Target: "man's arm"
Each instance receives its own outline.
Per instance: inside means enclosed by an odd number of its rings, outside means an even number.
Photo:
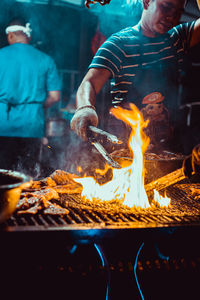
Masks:
[[[100,91],[110,76],[110,72],[106,69],[97,69],[93,68],[88,71],[83,80],[77,91],[76,104],[77,108],[78,108],[85,105],[95,105],[96,100],[96,96]]]
[[[76,134],[86,141],[87,139],[87,130],[88,124],[95,126],[99,125],[98,124],[98,117],[95,110],[96,97],[106,82],[109,78],[111,74],[107,69],[97,69],[93,68],[88,71],[83,80],[77,92],[76,103],[77,109],[75,113],[71,122],[71,126],[72,130],[76,132]]]
[[[190,43],[190,47],[192,47],[198,44],[199,42],[200,44],[200,18],[196,20],[193,31]]]
[[[46,108],[49,108],[50,107],[56,103],[60,100],[60,91],[50,91],[49,90],[48,95],[44,104],[45,109]]]
[[[192,32],[192,37],[190,43],[190,47],[192,47],[198,44],[199,42],[200,44],[200,18],[198,18],[195,23],[193,33]],[[197,4],[197,5],[200,11],[200,0],[196,0]]]

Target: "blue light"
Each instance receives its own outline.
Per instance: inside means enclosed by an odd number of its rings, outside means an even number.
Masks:
[[[94,244],[95,247],[100,257],[102,262],[102,266],[104,267],[105,266],[105,262],[102,254],[97,244]]]
[[[106,299],[104,300],[108,300],[110,299],[109,295],[110,287],[110,272],[108,263],[105,256],[104,256],[103,252],[100,247],[96,244],[94,244],[95,247],[101,259],[103,268],[105,266],[106,266],[107,272],[107,284],[106,295]]]
[[[137,277],[136,271],[137,267],[137,263],[139,255],[141,250],[144,245],[144,242],[143,242],[140,247],[136,256],[134,267],[134,272],[135,278],[137,285],[139,291],[141,296],[142,300],[144,300],[144,297],[139,284]]]

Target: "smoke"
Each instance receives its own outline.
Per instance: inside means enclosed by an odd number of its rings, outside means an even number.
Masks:
[[[96,169],[104,169],[105,167],[105,161],[103,158],[95,148],[88,142],[83,142],[74,132],[70,131],[68,136],[69,142],[65,152],[65,158],[61,163],[60,168],[68,172],[82,176],[86,175],[89,176],[96,176]]]
[[[107,36],[107,37],[116,32],[124,28],[129,26],[133,26],[138,23],[139,20],[141,16],[143,8],[142,4],[142,0],[111,0],[111,1],[108,5],[102,6],[96,4],[92,6],[91,7],[91,12],[97,16],[98,17],[100,30],[103,34]]]
[[[0,18],[0,48],[6,46],[7,44],[7,38],[5,33],[5,29],[10,21],[15,18],[18,17],[28,21],[30,14],[30,8],[29,11],[27,5],[26,7],[20,3],[18,3],[14,0],[1,0],[0,3],[0,9],[1,13]]]
[[[140,16],[143,9],[143,4],[142,0],[124,0],[122,3],[122,10],[123,8],[125,13],[126,11],[126,15],[136,17]]]
[[[27,169],[24,165],[23,159],[21,158],[20,157],[20,161],[17,162],[16,165],[11,167],[12,170],[16,170],[17,171],[25,174],[31,177],[32,179],[37,180],[37,179],[42,177],[42,172],[40,163],[38,161],[34,162],[34,164],[28,168]],[[29,163],[30,165],[30,161],[29,159]]]
[[[10,20],[17,17],[21,18],[30,23],[32,30],[32,35],[31,44],[35,47],[51,56],[55,61],[59,69],[77,69],[79,61],[79,47],[76,46],[80,44],[80,11],[74,8],[69,8],[66,6],[55,5],[46,3],[40,4],[35,2],[37,1],[23,2],[12,0],[1,0],[0,3],[1,14],[0,19],[0,29],[1,33],[0,44],[1,42],[0,48],[7,45],[7,38],[5,33],[5,29]]]
[[[1,0],[0,3],[1,14],[0,18],[1,32],[1,43],[0,47],[4,46],[6,41],[6,36],[4,32],[6,26],[13,17],[21,17],[31,24],[32,32],[32,44],[44,52],[53,57],[57,65],[58,69],[82,70],[89,65],[91,57],[90,43],[92,35],[95,31],[96,20],[97,18],[100,26],[100,31],[107,37],[111,34],[127,26],[132,26],[138,22],[142,10],[140,1],[134,0],[111,0],[109,5],[103,6],[96,4],[92,6],[90,10],[85,7],[83,13],[75,9],[51,5],[34,4],[34,1],[25,3],[12,0]],[[38,163],[33,171],[36,177],[41,175],[42,168],[49,168],[46,170],[47,174],[54,170],[59,168],[76,173],[78,164],[86,169],[90,165],[91,155],[91,148],[87,145],[82,143],[78,137],[70,131],[69,135],[63,144],[63,139],[55,141],[50,141],[50,149],[47,145],[43,150],[43,157],[46,157],[41,170]],[[81,54],[79,51],[80,37],[82,36]],[[18,168],[22,170],[23,166],[19,163]],[[65,87],[70,84],[65,81]],[[92,152],[95,158],[96,154]],[[83,26],[80,26],[80,21]]]
[[[10,22],[11,19],[18,17],[20,17],[28,21],[28,20],[30,17],[30,6],[28,10],[28,8],[27,5],[23,5],[13,0],[4,0],[0,2],[1,13],[2,12],[0,19],[0,24],[5,26],[6,25]]]

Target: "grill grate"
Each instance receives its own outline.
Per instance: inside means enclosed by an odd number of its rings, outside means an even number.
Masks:
[[[39,214],[33,215],[28,214],[20,215],[13,215],[5,224],[6,226],[23,228],[32,227],[65,227],[69,226],[88,225],[96,226],[100,225],[106,228],[108,226],[114,225],[119,227],[123,226],[138,228],[136,227],[157,226],[191,224],[200,224],[200,200],[193,197],[190,189],[191,185],[189,184],[177,184],[167,188],[167,194],[172,200],[172,205],[168,208],[162,208],[156,207],[152,209],[142,210],[119,210],[115,211],[107,210],[97,207],[75,206],[67,207],[69,211],[69,214],[64,216]],[[200,188],[200,184],[196,184],[196,188]]]

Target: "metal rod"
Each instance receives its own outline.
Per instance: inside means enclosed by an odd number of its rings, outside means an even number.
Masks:
[[[122,141],[120,140],[114,135],[102,130],[103,129],[100,129],[94,126],[90,125],[89,127],[88,125],[89,130],[90,130],[94,133],[99,134],[106,137],[110,142],[117,144],[122,144]]]
[[[91,142],[92,144],[99,152],[105,159],[109,165],[110,165],[114,168],[116,168],[120,169],[121,167],[121,165],[112,159],[112,158],[109,154],[100,143],[96,141],[93,141]]]

